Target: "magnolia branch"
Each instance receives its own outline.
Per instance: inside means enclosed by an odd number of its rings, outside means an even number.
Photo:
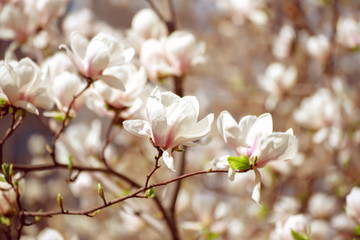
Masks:
[[[58,139],[65,129],[68,124],[68,120],[70,120],[70,114],[72,107],[74,104],[77,98],[78,98],[91,86],[92,80],[91,82],[88,78],[87,80],[87,84],[82,91],[75,95],[69,105],[63,121],[61,127],[54,137],[53,141],[52,142],[51,152],[50,154],[54,164],[56,165],[58,164],[56,160],[55,153],[56,147],[56,143]]]
[[[227,173],[229,170],[219,170],[207,169],[209,170],[204,170],[186,174],[161,183],[151,184],[146,187],[145,186],[138,189],[132,193],[122,197],[108,201],[106,205],[105,204],[86,210],[63,210],[44,212],[38,212],[22,211],[22,215],[26,216],[37,217],[51,217],[55,215],[83,215],[87,216],[92,217],[94,213],[98,212],[98,211],[107,207],[121,202],[131,198],[141,197],[145,197],[139,194],[144,191],[154,188],[167,185],[171,183],[175,182],[194,176],[203,174],[218,173]],[[236,172],[243,173],[249,171],[250,170],[239,170]]]

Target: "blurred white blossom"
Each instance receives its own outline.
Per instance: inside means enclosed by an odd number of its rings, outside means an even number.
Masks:
[[[279,101],[280,101],[283,95],[293,88],[296,82],[297,78],[297,68],[293,65],[287,67],[281,63],[276,62],[272,63],[266,68],[265,73],[258,78],[258,83],[269,95],[265,103],[266,109],[270,111],[274,109]]]
[[[354,19],[349,17],[340,17],[338,20],[336,28],[337,37],[337,41],[345,47],[350,48],[354,48],[359,47],[360,43],[360,23]]]
[[[358,187],[353,187],[351,191],[346,197],[346,214],[358,224],[360,224],[360,188]]]

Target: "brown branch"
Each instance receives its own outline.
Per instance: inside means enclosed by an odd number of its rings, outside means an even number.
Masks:
[[[72,170],[82,171],[93,172],[100,172],[113,175],[129,183],[132,187],[136,187],[138,188],[141,186],[126,176],[114,170],[106,168],[103,168],[89,167],[72,165]],[[58,169],[68,169],[68,165],[59,163],[55,165],[53,164],[45,164],[29,166],[30,165],[23,165],[13,164],[13,169],[19,171],[25,172],[25,173],[37,171],[44,171]]]
[[[3,162],[3,146],[7,139],[14,133],[16,129],[22,122],[24,118],[23,112],[18,119],[17,121],[16,118],[16,111],[19,109],[15,108],[14,107],[14,111],[12,115],[12,122],[10,127],[5,134],[3,138],[0,142],[0,166]]]
[[[144,187],[145,189],[147,188],[151,177],[160,166],[158,163],[160,158],[161,158],[163,154],[163,150],[159,147],[156,147],[157,151],[158,149],[158,154],[159,155],[155,156],[155,162],[153,170],[151,171],[149,175],[147,175],[147,176]]]
[[[55,166],[56,165],[58,164],[56,160],[55,154],[56,148],[56,143],[58,139],[63,132],[67,126],[70,120],[70,114],[72,107],[78,97],[79,98],[91,85],[92,81],[91,79],[87,79],[87,84],[84,89],[74,96],[68,107],[68,109],[67,111],[61,127],[55,135],[53,140],[52,142],[51,151],[50,155]]]
[[[190,177],[203,174],[218,173],[227,173],[229,170],[219,170],[207,169],[209,170],[204,170],[191,173],[180,176],[164,182],[149,185],[148,187],[142,187],[138,189],[132,193],[113,200],[107,202],[107,206],[102,205],[86,210],[66,210],[65,209],[63,213],[61,210],[45,212],[36,212],[24,211],[21,213],[25,216],[29,216],[36,217],[34,216],[45,217],[50,217],[56,215],[80,215],[91,216],[91,214],[99,210],[126,200],[132,198],[138,197],[138,194],[149,189],[167,185],[173,182],[179,181]],[[239,170],[236,172],[243,173],[249,171],[249,170]]]

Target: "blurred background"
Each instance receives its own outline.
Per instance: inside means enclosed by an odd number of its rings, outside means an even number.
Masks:
[[[135,64],[141,66],[139,45],[132,39],[132,20],[135,14],[152,2],[166,20],[175,23],[176,29],[190,31],[198,41],[206,44],[203,63],[193,67],[184,77],[184,95],[196,96],[200,104],[200,119],[210,113],[215,113],[215,121],[221,111],[228,110],[237,122],[245,115],[260,115],[267,112],[272,114],[275,131],[283,132],[292,127],[299,143],[299,153],[297,159],[280,162],[273,162],[261,169],[262,181],[262,207],[258,206],[251,198],[255,178],[253,173],[237,174],[234,181],[230,182],[226,174],[210,174],[184,179],[175,210],[181,239],[292,239],[284,230],[290,225],[300,231],[308,231],[307,226],[311,226],[312,239],[353,239],[356,222],[345,212],[346,196],[353,187],[360,185],[360,117],[359,113],[360,101],[360,0],[224,0],[172,1],[175,14],[171,14],[169,2],[165,0],[146,1],[142,0],[73,0],[68,2],[63,13],[56,17],[49,27],[33,31],[26,40],[17,47],[12,57],[19,59],[28,56],[40,65],[49,57],[56,53],[60,44],[69,44],[70,32],[77,30],[90,39],[102,31],[110,33],[126,45],[136,49]],[[43,219],[37,224],[24,228],[24,239],[33,239],[48,227],[55,229],[66,239],[170,239],[168,230],[154,202],[144,199],[132,199],[104,210],[93,218],[82,216],[59,216]],[[101,181],[109,200],[122,195],[131,188],[112,176],[82,172],[75,183],[68,183],[68,171],[54,170],[26,174],[24,182],[23,202],[28,210],[36,211],[40,209],[47,211],[57,209],[56,196],[62,194],[67,209],[85,209],[102,203],[96,192],[97,182]],[[59,152],[59,159],[66,159],[69,153],[74,155],[74,162],[99,166],[99,152],[111,119],[105,116],[101,117],[84,106],[65,131]],[[51,162],[45,148],[53,136],[48,126],[52,124],[49,118],[28,114],[24,122],[4,145],[4,160],[9,163],[33,164]],[[119,132],[106,153],[112,166],[141,184],[152,168],[155,151],[147,141],[133,136],[119,128]],[[186,149],[186,173],[212,168],[210,161],[221,154],[234,154],[224,142],[214,122],[211,133],[196,146]],[[5,5],[21,2],[2,0],[0,8],[0,59],[5,58],[16,39],[7,36],[4,9]],[[176,174],[162,166],[151,179],[153,183],[172,179]],[[159,81],[149,80],[149,90],[158,85],[174,92],[173,80],[169,77]],[[156,193],[166,207],[173,185],[157,188]],[[0,120],[0,132],[2,137],[12,121],[8,116]],[[85,139],[92,130],[97,131],[97,138],[87,147]],[[80,151],[89,162],[81,162],[72,151]],[[302,216],[293,226],[288,221],[291,216]],[[131,118],[137,119],[143,116],[139,113]]]

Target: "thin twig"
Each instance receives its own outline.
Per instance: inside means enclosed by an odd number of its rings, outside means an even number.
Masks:
[[[126,200],[132,198],[138,197],[138,194],[149,189],[167,185],[173,182],[179,181],[193,176],[205,174],[216,173],[227,173],[229,170],[219,170],[207,169],[209,170],[204,170],[191,173],[180,176],[164,182],[148,185],[145,189],[145,187],[138,188],[137,190],[132,193],[113,200],[107,202],[107,206],[102,205],[86,210],[65,210],[63,213],[61,210],[45,212],[36,212],[24,211],[21,213],[25,216],[29,216],[36,217],[34,216],[45,217],[51,217],[55,215],[81,215],[90,216],[97,211]],[[249,171],[250,170],[239,170],[236,172],[243,173]]]
[[[55,154],[56,148],[56,143],[58,139],[63,132],[67,126],[69,121],[70,121],[70,114],[72,107],[78,97],[79,98],[91,85],[92,81],[89,79],[87,79],[87,84],[82,91],[75,95],[70,103],[61,127],[54,137],[52,143],[51,151],[50,155],[55,166],[56,165],[58,164],[56,160]]]

